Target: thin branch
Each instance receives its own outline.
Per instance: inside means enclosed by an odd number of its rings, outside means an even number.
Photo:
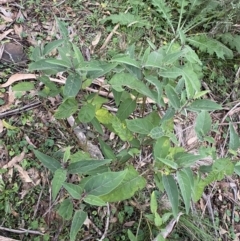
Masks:
[[[38,102],[31,103],[19,108],[12,110],[1,113],[0,114],[0,119],[5,117],[10,116],[21,113],[21,112],[30,110],[39,106],[40,104],[41,106],[41,102],[40,101],[36,101]]]
[[[38,231],[25,229],[19,228],[21,229],[15,230],[17,229],[13,229],[2,227],[0,227],[0,230],[2,230],[15,233],[22,234],[26,233],[38,235],[44,235],[44,234]]]
[[[100,240],[98,241],[103,241],[106,236],[108,231],[109,225],[110,212],[109,203],[107,203],[107,216],[106,220],[105,229],[103,234]]]

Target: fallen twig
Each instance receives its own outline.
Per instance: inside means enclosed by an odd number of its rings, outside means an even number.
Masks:
[[[42,102],[41,101],[37,101],[32,103],[31,103],[19,108],[8,111],[1,113],[0,114],[0,119],[4,118],[5,117],[15,115],[25,111],[27,111],[37,107],[40,105],[41,105]]]
[[[103,241],[106,236],[108,231],[109,225],[110,212],[109,203],[107,203],[107,214],[105,228],[104,232],[100,240],[98,241]]]
[[[7,228],[0,226],[0,230],[2,230],[15,233],[21,234],[25,233],[39,235],[44,235],[44,234],[38,231],[33,230],[23,229],[21,228],[17,230],[18,229],[13,229]]]

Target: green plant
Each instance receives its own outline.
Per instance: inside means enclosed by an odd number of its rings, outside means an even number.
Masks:
[[[63,199],[58,208],[58,212],[65,220],[72,220],[70,235],[70,240],[75,240],[77,233],[87,216],[82,201],[88,205],[105,206],[109,202],[116,202],[131,198],[138,191],[145,187],[148,173],[154,177],[154,184],[160,193],[166,192],[173,209],[160,215],[155,191],[151,195],[151,213],[149,217],[160,232],[166,226],[170,216],[177,218],[181,210],[189,215],[190,209],[190,201],[198,201],[207,185],[235,172],[239,173],[238,164],[233,163],[230,157],[222,158],[217,158],[215,146],[210,151],[209,146],[215,141],[209,134],[213,130],[210,112],[222,109],[221,105],[202,97],[209,91],[201,91],[202,63],[200,56],[194,47],[202,51],[206,51],[211,55],[215,54],[220,58],[233,57],[232,50],[218,41],[204,34],[186,35],[198,25],[200,16],[202,25],[213,18],[210,14],[213,10],[215,5],[212,1],[194,19],[190,18],[201,5],[196,2],[180,1],[178,22],[172,19],[171,8],[163,1],[152,0],[153,4],[166,21],[168,28],[166,32],[171,40],[156,50],[152,50],[149,46],[143,53],[137,54],[134,46],[130,46],[125,54],[116,55],[110,61],[85,61],[79,49],[68,40],[68,33],[65,24],[57,19],[58,26],[63,39],[53,41],[42,47],[35,47],[32,56],[33,63],[29,65],[29,71],[38,71],[42,74],[39,79],[45,86],[40,95],[44,97],[60,94],[64,98],[54,115],[56,119],[65,119],[72,115],[76,116],[79,122],[90,124],[99,135],[99,143],[105,159],[101,160],[91,159],[84,159],[75,162],[71,161],[70,147],[65,151],[62,163],[34,149],[35,156],[49,169],[53,172],[52,189],[53,201],[63,187],[67,194]],[[174,132],[174,122],[177,118],[186,117],[192,112],[196,117],[195,130],[198,139],[197,154],[190,153],[181,146]],[[102,104],[107,100],[97,95],[89,95],[84,93],[84,88],[90,85],[95,78],[108,75],[107,81],[113,94],[115,103],[118,109],[116,114],[110,113]],[[117,155],[115,151],[100,138],[103,133],[102,126],[115,133],[120,139],[120,143],[127,143],[128,147],[122,155]],[[151,147],[154,161],[146,170],[139,174],[131,163],[131,157],[139,157],[141,152]],[[191,168],[198,160],[208,157],[210,152],[212,157],[212,164],[205,169],[193,172]],[[50,81],[49,76],[59,72],[65,72],[68,76],[62,89]],[[229,149],[235,150],[240,146],[239,138],[231,125],[230,132]],[[68,183],[68,174],[77,174],[80,178],[80,184]],[[237,36],[229,35],[232,42],[230,47],[237,48]],[[59,56],[54,58],[48,55],[56,48]],[[128,235],[131,240],[137,240],[138,236],[129,231]],[[129,117],[138,110],[139,116]],[[114,170],[117,163],[121,170]],[[80,101],[78,97],[80,92],[83,96]],[[74,200],[79,200],[76,206]]]

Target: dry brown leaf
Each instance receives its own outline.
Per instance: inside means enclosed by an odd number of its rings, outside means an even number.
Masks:
[[[2,55],[4,51],[4,45],[0,45],[0,60],[2,57]]]
[[[26,135],[25,134],[25,138],[28,144],[33,146],[33,147],[37,148],[31,141],[29,137]]]
[[[7,17],[2,14],[0,14],[1,18],[5,21],[3,22],[13,22],[13,20],[12,19]]]
[[[4,39],[7,35],[13,31],[13,29],[10,29],[6,31],[0,35],[0,41]]]
[[[13,158],[12,159],[12,160],[7,163],[7,164],[2,167],[4,169],[13,167],[15,164],[22,161],[25,155],[25,154],[24,150],[20,155],[16,156]]]
[[[16,1],[14,0],[0,0],[0,4],[8,3]]]
[[[7,82],[1,85],[0,84],[0,88],[4,88],[9,86],[13,83],[21,80],[31,79],[35,79],[38,77],[34,74],[22,74],[19,73],[12,75],[8,80]]]
[[[22,25],[20,25],[14,24],[14,29],[15,33],[19,36],[20,39],[22,39],[22,35],[23,29]]]
[[[0,133],[4,132],[3,131],[3,126],[4,128],[2,120],[0,120]]]
[[[8,93],[8,100],[6,104],[0,107],[0,113],[5,111],[9,109],[10,109],[11,105],[13,104],[15,99],[15,95],[14,92],[13,92],[11,87],[10,86]]]
[[[32,183],[34,184],[33,180],[32,180],[28,174],[28,172],[23,169],[20,165],[15,164],[14,166],[18,171],[20,175],[21,180],[25,183]]]
[[[8,238],[1,236],[0,237],[0,241],[19,241],[19,240]],[[0,0],[0,4],[1,2],[1,0]]]
[[[135,221],[131,221],[124,223],[123,226],[130,227],[134,225]]]
[[[0,24],[0,31],[3,31],[6,27],[6,25],[4,24]]]
[[[14,14],[12,13],[10,12],[12,11],[8,11],[8,8],[2,7],[0,7],[0,12],[6,17],[12,20],[13,21]]]
[[[98,31],[97,34],[93,40],[91,44],[92,44],[93,47],[97,47],[96,46],[99,42],[101,38],[101,34],[102,35],[100,31]]]

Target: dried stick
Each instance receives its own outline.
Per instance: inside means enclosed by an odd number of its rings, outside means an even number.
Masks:
[[[110,212],[109,203],[107,203],[107,216],[106,220],[105,229],[103,234],[100,240],[98,241],[103,241],[106,236],[108,231],[109,225]]]
[[[15,233],[22,234],[26,233],[38,235],[44,235],[44,234],[38,231],[33,230],[23,229],[21,228],[17,230],[15,229],[6,228],[1,226],[0,229],[1,230],[2,230]]]

